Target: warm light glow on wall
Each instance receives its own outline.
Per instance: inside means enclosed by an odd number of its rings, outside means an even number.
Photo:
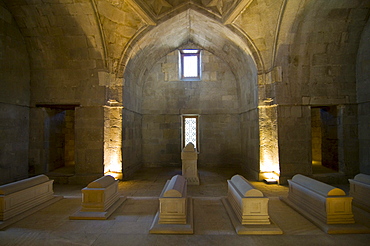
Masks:
[[[277,108],[275,104],[270,106],[260,106],[259,108],[260,120],[259,118],[260,132],[260,176],[259,180],[268,179],[274,179],[279,182],[280,166],[279,166],[278,143],[277,120]]]
[[[121,155],[121,151],[116,149],[109,149],[105,154],[109,155],[105,157],[105,160],[107,160],[104,165],[104,175],[110,175],[114,177],[116,179],[122,179],[122,166]]]
[[[105,117],[104,134],[104,175],[110,175],[117,179],[123,179],[122,168],[122,112],[123,106],[105,106],[104,117]]]

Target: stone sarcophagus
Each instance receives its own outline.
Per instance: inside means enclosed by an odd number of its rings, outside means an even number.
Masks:
[[[29,178],[0,186],[0,221],[10,220],[15,217],[17,217],[20,219],[44,207],[63,198],[64,197],[58,196],[54,196],[53,187],[53,180],[49,180],[47,176],[43,175],[39,175],[34,177]],[[23,213],[25,216],[22,216]]]
[[[355,179],[349,179],[350,186],[350,190],[349,194],[353,197],[353,204],[358,207],[368,212],[370,212],[370,175],[362,174],[358,174],[353,178]]]
[[[198,154],[196,149],[192,143],[188,143],[181,153],[182,165],[182,174],[186,179],[188,184],[191,185],[199,185],[200,181],[199,182],[199,177],[197,169],[197,164]]]
[[[187,197],[186,199],[187,191],[187,181],[183,176],[177,175],[168,180],[160,196],[159,200],[160,204],[159,213],[159,224],[186,224],[187,220]]]
[[[82,189],[82,201],[80,210],[70,217],[70,219],[107,219],[111,213],[123,203],[125,199],[119,196],[118,187],[118,180],[115,180],[112,176],[106,175],[90,183],[86,187]]]
[[[254,188],[245,178],[240,175],[234,175],[228,182],[228,194],[227,198],[235,213],[239,220],[242,225],[270,224],[268,212],[268,198],[264,196],[262,192]]]
[[[88,212],[86,211],[102,212],[108,210],[113,204],[119,200],[118,187],[118,180],[116,180],[111,176],[107,175],[100,178],[88,184],[82,191],[82,198],[81,211]]]
[[[328,224],[348,224],[355,223],[352,211],[352,197],[348,197],[343,190],[305,176],[298,174],[288,181],[289,185],[289,191],[287,200],[293,204],[299,209],[322,222]]]

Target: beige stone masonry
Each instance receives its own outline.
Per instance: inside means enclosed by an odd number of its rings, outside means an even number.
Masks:
[[[103,220],[108,218],[125,200],[125,197],[120,197],[118,191],[118,180],[115,180],[112,176],[106,175],[88,184],[89,185],[82,190],[82,200],[81,209],[68,218],[77,220],[90,219],[99,219]]]
[[[49,180],[48,176],[42,175],[37,176],[11,183],[0,186],[0,229],[25,217],[63,198],[60,196],[54,196],[53,187],[53,180]]]

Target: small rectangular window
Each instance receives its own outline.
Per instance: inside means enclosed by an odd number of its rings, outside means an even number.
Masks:
[[[181,80],[189,81],[193,81],[200,80],[201,74],[201,69],[200,50],[196,49],[183,49],[185,50],[180,50],[180,63],[179,61],[180,68],[179,66],[180,76]]]

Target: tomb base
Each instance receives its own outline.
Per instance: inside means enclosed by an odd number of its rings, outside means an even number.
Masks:
[[[187,198],[187,217],[186,224],[159,224],[159,210],[156,214],[150,229],[149,232],[152,234],[192,234],[194,233],[193,224],[193,202],[192,198]]]
[[[269,224],[244,225],[243,226],[234,211],[230,203],[226,197],[221,199],[225,208],[234,227],[237,234],[240,235],[274,235],[283,234],[283,231],[276,225],[270,219],[271,223]]]
[[[298,206],[294,203],[290,201],[287,197],[280,197],[280,199],[299,213],[318,227],[323,231],[328,234],[347,234],[366,233],[370,233],[370,228],[367,227],[361,224],[356,223],[348,224],[327,224],[318,219]]]
[[[45,208],[62,199],[63,199],[63,196],[53,196],[53,198],[34,207],[21,213],[14,216],[4,221],[0,221],[0,230],[8,226],[21,220],[38,211]]]
[[[126,197],[121,197],[111,206],[110,206],[108,210],[99,212],[100,211],[81,211],[81,209],[77,211],[77,212],[70,216],[69,217],[70,220],[106,220],[117,208],[121,206],[126,199]]]
[[[355,220],[357,222],[366,226],[370,228],[370,212],[369,212],[366,210],[364,210],[356,206],[354,206],[352,207]]]

